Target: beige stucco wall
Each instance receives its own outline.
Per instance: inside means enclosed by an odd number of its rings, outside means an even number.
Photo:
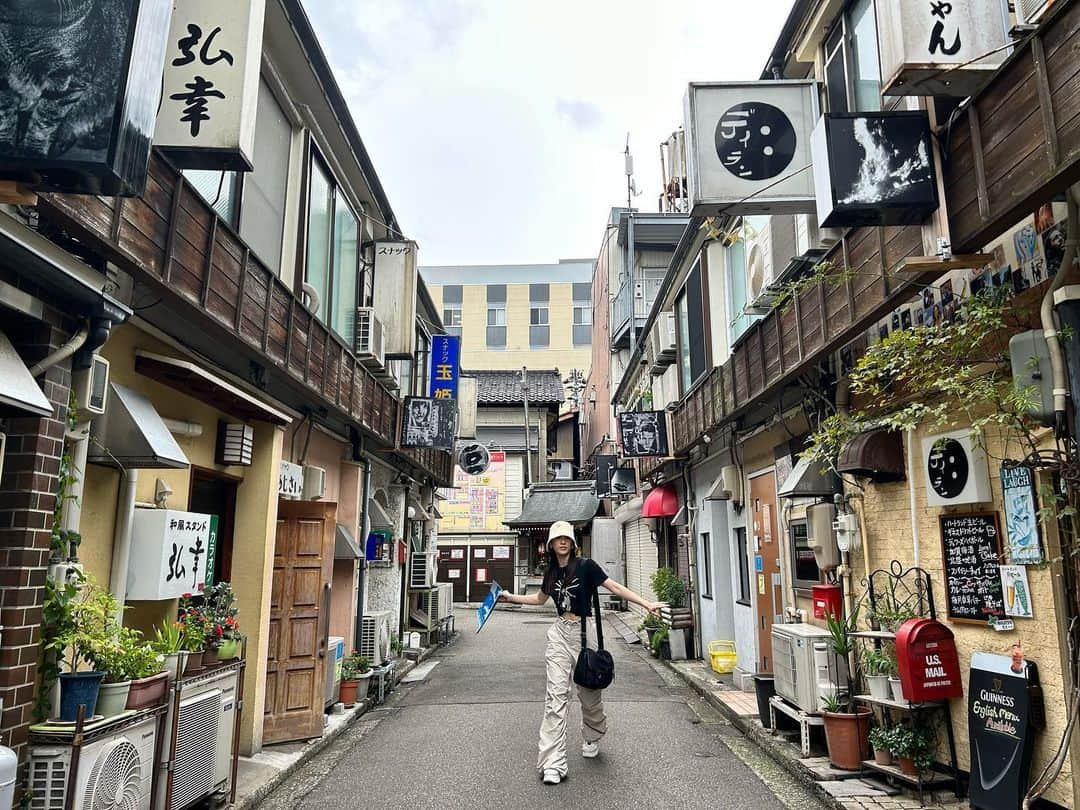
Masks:
[[[1052,755],[1064,730],[1065,712],[1061,627],[1066,621],[1058,610],[1059,566],[1027,566],[1035,619],[1015,619],[1016,631],[1000,633],[984,625],[950,622],[945,615],[945,598],[939,518],[942,514],[997,511],[1004,527],[999,473],[1000,459],[1007,455],[995,435],[988,434],[986,444],[990,459],[992,503],[945,508],[927,507],[925,478],[918,463],[916,467],[915,487],[918,528],[918,563],[931,575],[938,617],[954,632],[964,675],[965,697],[950,702],[961,769],[970,770],[967,717],[967,673],[973,651],[1009,654],[1014,643],[1021,642],[1027,656],[1038,664],[1044,693],[1048,725],[1044,731],[1035,732],[1033,771],[1038,773]],[[909,482],[905,482],[881,485],[867,484],[861,498],[854,501],[863,535],[862,551],[852,555],[855,581],[861,581],[868,571],[888,566],[893,559],[901,560],[905,567],[916,564],[909,497]],[[1066,760],[1065,771],[1045,797],[1069,808],[1074,806],[1070,761]],[[1060,553],[1056,536],[1048,539],[1044,526],[1044,547],[1052,557]],[[916,458],[921,458],[921,440],[929,433],[918,430],[914,443]]]

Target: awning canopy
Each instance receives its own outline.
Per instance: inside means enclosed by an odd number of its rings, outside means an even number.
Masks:
[[[341,559],[350,560],[361,559],[364,555],[359,543],[344,525],[337,523],[335,534],[335,559]]]
[[[53,416],[53,407],[31,375],[28,369],[5,334],[0,330],[0,416],[33,414],[40,416]]]
[[[385,509],[375,498],[370,498],[367,503],[368,512],[369,516],[368,520],[371,531],[376,531],[380,530],[393,532],[395,527],[393,522],[390,518]]]
[[[802,458],[795,465],[791,472],[780,487],[777,493],[779,497],[829,497],[840,491],[840,482],[838,476],[830,470],[822,471],[821,462],[813,462],[808,458]]]
[[[240,419],[260,421],[278,425],[287,425],[293,420],[289,415],[266,404],[220,377],[192,362],[140,350],[136,350],[135,370],[192,397],[199,399],[228,414]]]
[[[903,447],[901,435],[898,431],[879,429],[860,434],[845,445],[841,451],[837,465],[838,472],[850,474],[859,477],[867,477],[877,483],[895,482],[904,480],[906,476]]]
[[[591,521],[599,509],[600,501],[594,493],[593,482],[572,481],[535,484],[531,489],[530,494],[523,504],[521,513],[515,518],[504,521],[504,525],[514,528],[549,526],[554,522],[562,520],[578,525]]]
[[[662,518],[675,516],[679,510],[679,502],[678,495],[674,487],[669,484],[663,484],[653,488],[644,497],[641,514],[641,518]]]
[[[116,383],[112,383],[105,415],[94,418],[91,425],[91,438],[87,460],[92,463],[141,469],[181,469],[189,467],[189,461],[149,399],[141,393]]]

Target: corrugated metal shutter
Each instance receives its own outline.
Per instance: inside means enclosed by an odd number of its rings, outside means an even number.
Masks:
[[[651,588],[649,578],[657,570],[657,555],[656,546],[651,539],[649,520],[639,518],[624,525],[623,529],[626,554],[627,587],[653,602],[656,598]],[[639,610],[632,605],[632,609]]]
[[[509,453],[506,458],[505,469],[505,499],[504,518],[509,519],[516,518],[522,511],[523,466],[523,456]]]

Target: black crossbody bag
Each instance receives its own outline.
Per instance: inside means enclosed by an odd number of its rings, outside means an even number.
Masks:
[[[587,620],[585,616],[581,616],[581,649],[575,665],[573,679],[576,684],[585,688],[596,690],[602,690],[611,684],[614,678],[614,663],[611,654],[604,649],[599,599],[596,591],[593,593],[593,606],[597,629],[597,650],[589,649],[587,639]]]

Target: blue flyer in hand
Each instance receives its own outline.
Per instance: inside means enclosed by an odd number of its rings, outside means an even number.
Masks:
[[[489,592],[481,605],[477,610],[478,624],[477,633],[479,633],[494,608],[503,589],[496,581],[492,581]]]

